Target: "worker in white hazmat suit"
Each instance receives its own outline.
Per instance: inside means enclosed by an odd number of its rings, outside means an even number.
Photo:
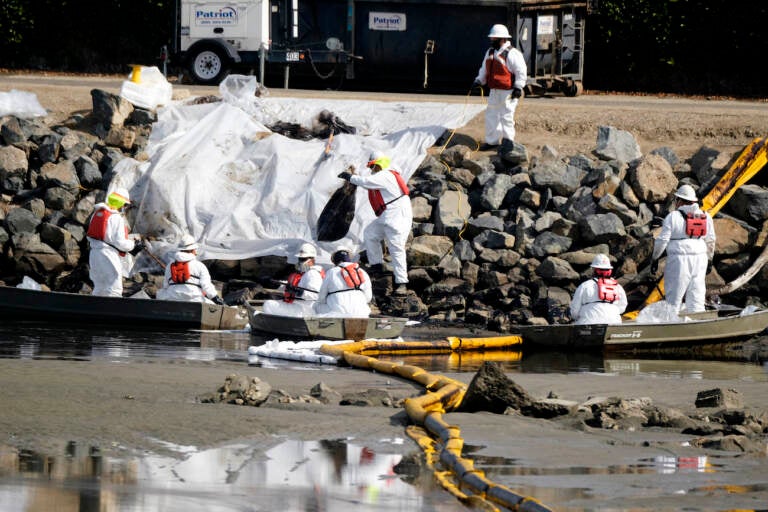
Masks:
[[[623,288],[612,276],[612,266],[607,255],[598,253],[593,259],[591,266],[595,277],[580,284],[576,290],[570,305],[571,315],[575,324],[622,324],[621,314],[626,310],[628,303],[626,294]]]
[[[340,173],[339,177],[368,190],[369,202],[377,218],[366,227],[363,234],[364,244],[369,265],[375,271],[380,271],[383,264],[383,254],[382,241],[386,242],[392,261],[395,286],[394,294],[403,295],[407,294],[408,277],[405,246],[412,228],[413,213],[409,195],[409,190],[405,181],[397,171],[390,168],[391,158],[377,152],[372,154],[367,166],[371,171],[370,176],[360,176],[347,171]]]
[[[283,300],[266,300],[261,308],[264,314],[294,317],[306,317],[314,315],[314,306],[325,275],[324,269],[320,266],[315,264],[317,253],[315,246],[309,243],[303,243],[297,253],[296,271],[289,275],[285,284],[281,286],[283,293]]]
[[[370,278],[366,272],[355,262],[350,262],[350,255],[351,251],[347,248],[341,248],[332,254],[332,261],[336,266],[326,272],[326,276],[320,289],[317,302],[315,306],[315,310],[319,316],[338,317],[349,317],[364,318],[369,316],[371,311],[369,304],[372,299],[372,288]]]
[[[666,216],[663,222],[661,232],[655,240],[651,266],[651,273],[656,274],[658,270],[658,261],[666,249],[667,259],[664,271],[664,286],[666,301],[675,313],[679,312],[684,298],[686,312],[699,312],[705,310],[706,277],[714,256],[716,239],[713,220],[710,215],[700,209],[694,189],[689,185],[681,185],[675,194],[675,209]]]
[[[137,254],[144,246],[142,241],[130,239],[123,214],[124,207],[131,203],[128,191],[123,188],[117,188],[107,196],[106,203],[97,203],[89,224],[87,236],[90,245],[89,262],[89,273],[93,286],[92,294],[99,296],[112,296],[121,297],[123,290],[123,267],[121,259],[128,253]]]
[[[224,305],[223,299],[219,297],[216,289],[212,282],[208,268],[197,259],[197,250],[199,246],[191,235],[185,234],[182,238],[180,245],[174,256],[174,261],[166,266],[163,281],[163,287],[157,292],[157,298],[163,300],[212,303]]]
[[[491,29],[488,35],[492,46],[486,51],[482,64],[474,81],[473,88],[485,85],[490,89],[485,116],[485,143],[480,149],[485,150],[497,147],[501,139],[502,150],[510,147],[515,138],[515,112],[527,82],[527,67],[524,57],[520,51],[513,47],[510,41],[511,37],[506,26],[501,24],[495,24]]]

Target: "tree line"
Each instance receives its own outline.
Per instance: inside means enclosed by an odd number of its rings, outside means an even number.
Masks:
[[[762,77],[762,61],[768,50],[768,38],[764,38],[768,7],[768,2],[735,2],[728,0],[600,0],[591,2],[598,7],[587,17],[584,59],[584,84],[587,89],[617,91],[740,96],[758,98],[768,96],[768,85]],[[0,4],[0,67],[56,70],[78,72],[127,73],[129,63],[158,63],[161,46],[171,44],[176,6],[176,0],[3,0]]]

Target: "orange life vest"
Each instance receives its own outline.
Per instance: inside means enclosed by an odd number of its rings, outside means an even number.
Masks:
[[[396,170],[388,169],[394,175],[398,185],[402,194],[388,202],[384,202],[382,195],[380,190],[368,190],[368,195],[369,201],[374,212],[377,217],[381,215],[386,209],[387,205],[399,199],[404,196],[409,196],[409,190],[407,185],[401,175]]]
[[[92,217],[87,232],[87,237],[101,241],[117,250],[120,256],[125,256],[126,253],[118,249],[111,244],[105,241],[106,233],[107,233],[108,221],[113,212],[108,209],[100,209],[95,212]],[[126,225],[125,230],[125,236],[128,237],[128,229]]]
[[[342,266],[340,271],[347,288],[342,289],[329,292],[329,295],[342,292],[349,291],[360,290],[360,286],[365,282],[365,277],[357,263],[353,263],[343,267]]]
[[[285,287],[283,301],[288,303],[292,303],[296,298],[298,290],[298,284],[303,274],[298,272],[294,272],[289,275]]]
[[[172,263],[170,268],[171,270],[170,278],[173,284],[186,284],[189,280],[191,276],[189,268],[189,261],[176,261]]]
[[[605,302],[612,303],[619,299],[618,282],[612,278],[596,278],[597,286],[597,295],[600,302]]]
[[[298,293],[300,290],[318,293],[318,290],[313,290],[300,287],[298,285],[304,273],[294,272],[288,276],[285,287],[283,301],[289,303],[291,303],[298,298],[300,298]],[[321,269],[319,272],[322,278],[325,279],[325,270]]]
[[[486,60],[486,84],[491,89],[495,89],[508,90],[512,89],[515,78],[514,74],[509,71],[506,64],[506,60],[510,50],[506,49],[501,52],[497,55],[494,55],[494,48],[489,48]]]
[[[706,213],[702,212],[694,212],[686,213],[681,210],[678,210],[683,216],[686,222],[686,235],[691,238],[701,238],[707,234],[707,222]]]

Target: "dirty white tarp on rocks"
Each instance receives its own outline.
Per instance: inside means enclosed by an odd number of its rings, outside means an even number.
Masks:
[[[221,96],[225,101],[194,105],[178,102],[160,110],[147,147],[149,160],[141,163],[130,159],[120,163],[111,186],[126,185],[139,203],[133,221],[133,231],[157,237],[171,244],[175,243],[184,231],[188,231],[201,243],[200,258],[233,260],[266,255],[292,256],[303,241],[315,241],[316,220],[332,194],[344,182],[336,176],[352,164],[361,175],[369,172],[364,166],[373,149],[392,155],[393,167],[409,178],[422,162],[428,149],[445,130],[462,126],[483,109],[484,105],[473,105],[421,102],[395,102],[255,97],[256,82],[253,77],[233,76],[221,84]],[[302,141],[271,133],[266,126],[279,122],[298,123],[309,129],[319,113],[327,109],[345,123],[358,129],[356,134],[338,134],[333,137],[330,155],[325,156],[326,140]],[[363,189],[358,189],[356,217],[345,239],[318,244],[321,260],[327,261],[329,253],[342,243],[356,250],[361,246],[363,229],[374,217]]]

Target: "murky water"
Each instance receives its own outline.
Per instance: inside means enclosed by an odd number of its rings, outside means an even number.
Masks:
[[[379,443],[375,451],[352,440],[295,441],[277,438],[274,447],[267,451],[244,444],[199,451],[196,447],[168,447],[177,457],[152,454],[122,458],[102,456],[97,447],[69,445],[65,453],[50,455],[0,446],[0,511],[124,512],[129,511],[361,511],[389,510],[450,512],[467,509],[427,479],[412,480],[393,471],[401,456],[380,447],[397,439]],[[688,497],[744,495],[763,504],[745,508],[768,509],[768,484],[762,464],[744,468],[744,460],[701,456],[679,457],[670,455],[646,459],[625,460],[607,466],[591,465],[587,459],[572,465],[536,468],[509,459],[478,457],[475,464],[493,480],[527,496],[534,496],[558,510],[594,510],[597,502],[602,510],[680,510]],[[6,322],[0,326],[0,358],[127,362],[152,359],[225,360],[249,363],[247,348],[267,341],[245,332],[133,332]],[[658,359],[592,354],[492,352],[481,354],[456,354],[435,356],[381,357],[418,366],[434,372],[475,372],[485,360],[498,361],[509,373],[600,373],[610,375],[650,375],[672,379],[738,379],[767,383],[768,373],[763,361]],[[258,364],[263,366],[301,368],[313,371],[334,371],[335,367],[260,358]],[[630,490],[621,482],[626,474],[648,479]],[[722,510],[718,504],[706,509],[692,503],[689,510]],[[661,497],[654,503],[640,497],[651,494]]]
[[[92,512],[289,511],[397,511],[434,510],[436,503],[450,502],[432,486],[416,486],[408,483],[394,472],[402,456],[344,440],[298,441],[285,440],[263,453],[244,443],[199,452],[193,447],[171,446],[181,457],[150,455],[137,458],[117,458],[102,456],[97,448],[69,445],[66,453],[59,456],[45,456],[32,451],[0,448],[0,510],[5,512],[20,511]],[[439,510],[463,510],[458,503]],[[391,443],[402,443],[403,439],[394,439]]]

